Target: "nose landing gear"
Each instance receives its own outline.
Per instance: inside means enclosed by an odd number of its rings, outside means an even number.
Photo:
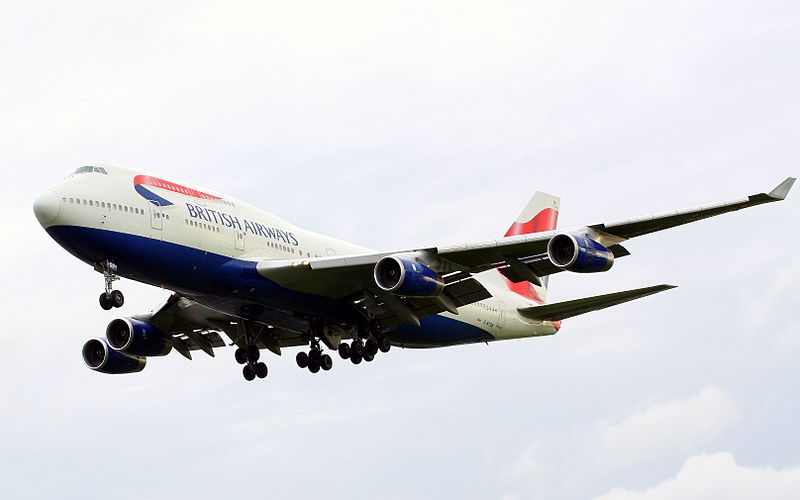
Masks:
[[[103,273],[105,284],[105,291],[100,295],[99,300],[100,306],[105,310],[109,310],[115,307],[118,308],[124,304],[124,296],[120,290],[113,290],[113,282],[120,279],[116,273],[117,267],[113,262],[105,261],[95,268]]]

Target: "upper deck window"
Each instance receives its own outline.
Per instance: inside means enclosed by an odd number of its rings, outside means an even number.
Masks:
[[[73,172],[73,174],[79,174],[83,173],[94,172],[103,174],[108,175],[108,173],[105,168],[102,167],[84,166],[80,167]]]

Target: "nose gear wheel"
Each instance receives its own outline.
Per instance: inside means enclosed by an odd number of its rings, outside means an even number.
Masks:
[[[113,290],[113,282],[120,279],[117,273],[117,265],[109,261],[105,261],[94,268],[103,273],[105,285],[105,291],[99,296],[99,302],[102,309],[107,310],[121,307],[124,303],[124,295],[118,290]]]

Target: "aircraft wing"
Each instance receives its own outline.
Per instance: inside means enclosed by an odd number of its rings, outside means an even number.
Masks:
[[[658,215],[608,224],[598,224],[590,227],[596,231],[610,235],[615,239],[620,238],[627,239],[651,233],[708,218],[725,213],[766,203],[784,200],[796,180],[790,177],[785,180],[769,193],[761,193],[749,196],[741,199]]]
[[[244,322],[239,318],[221,313],[177,293],[173,293],[164,304],[151,313],[135,315],[133,319],[150,323],[167,335],[175,350],[187,358],[192,360],[191,351],[201,350],[213,357],[215,348],[223,347],[227,344],[220,333],[227,335],[233,343],[241,347],[245,346]],[[260,348],[265,348],[279,354],[282,346],[304,345],[307,341],[300,335],[291,331],[267,325],[255,325],[255,331],[251,329],[250,334],[256,338],[255,344]]]
[[[769,193],[760,193],[736,200],[608,224],[598,224],[565,230],[534,233],[455,245],[355,255],[293,260],[266,259],[257,263],[257,269],[260,274],[287,288],[337,299],[359,302],[390,323],[402,322],[418,323],[418,318],[444,311],[454,312],[457,307],[488,298],[491,294],[471,275],[491,269],[497,269],[513,282],[527,281],[540,284],[540,278],[563,270],[551,262],[547,255],[547,244],[556,234],[567,233],[578,234],[594,240],[605,246],[618,258],[630,254],[620,243],[628,239],[749,207],[785,199],[795,180],[788,178]],[[377,289],[373,274],[376,263],[382,258],[389,255],[410,256],[441,273],[446,285],[441,296],[429,298],[400,297]]]
[[[513,257],[519,260],[540,258],[533,262],[539,262],[546,251],[548,241],[556,234],[564,232],[581,234],[597,241],[611,250],[616,258],[629,253],[618,244],[628,239],[727,213],[762,204],[784,200],[796,180],[790,176],[769,193],[760,193],[740,199],[672,212],[607,224],[598,224],[567,230],[535,233],[469,244],[446,247],[438,249],[438,255],[451,261],[479,269],[486,266],[493,267],[492,262],[506,261]],[[546,262],[542,267],[547,270]]]

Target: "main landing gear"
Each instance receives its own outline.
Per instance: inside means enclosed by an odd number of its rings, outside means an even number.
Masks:
[[[105,291],[100,295],[99,300],[100,306],[105,310],[109,310],[115,307],[118,308],[124,304],[124,296],[121,291],[112,289],[113,282],[120,279],[116,272],[118,267],[112,262],[106,261],[98,266],[103,273],[105,284]]]
[[[363,361],[369,362],[373,361],[378,352],[387,353],[391,348],[391,342],[389,338],[381,333],[382,329],[378,323],[373,321],[368,324],[362,324],[358,326],[355,338],[349,344],[343,342],[339,344],[338,349],[339,356],[343,359],[348,359],[354,364],[359,364]],[[297,354],[296,361],[300,368],[307,368],[313,373],[317,373],[320,369],[328,371],[332,366],[332,360],[330,356],[322,353],[316,337],[312,335],[311,348],[308,353],[302,351]]]
[[[260,357],[260,350],[254,345],[249,345],[246,347],[240,347],[235,350],[235,358],[238,363],[243,365],[243,376],[248,381],[252,381],[257,377],[263,379],[268,375],[268,369],[265,363],[258,361]]]
[[[329,354],[322,353],[322,351],[318,341],[315,337],[312,337],[310,350],[307,353],[304,351],[299,352],[296,356],[297,365],[302,369],[308,368],[311,373],[316,373],[322,370],[327,371],[331,369],[333,365],[332,359]]]
[[[338,348],[339,355],[343,359],[349,359],[353,364],[357,365],[364,361],[369,362],[373,361],[378,352],[388,353],[391,348],[391,341],[386,335],[378,335],[377,338],[370,336],[365,341],[360,337],[352,340],[350,344],[344,343],[340,344]]]

